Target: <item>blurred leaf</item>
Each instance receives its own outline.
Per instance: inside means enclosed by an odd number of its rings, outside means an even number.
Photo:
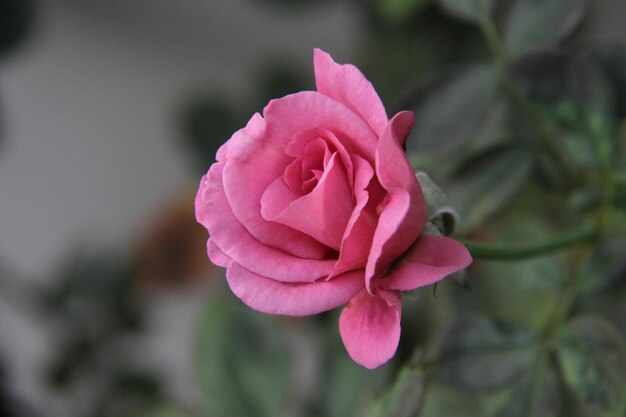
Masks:
[[[301,8],[318,6],[329,0],[256,0],[257,2],[266,4],[266,5],[278,8],[291,9],[297,12]]]
[[[626,235],[616,235],[603,240],[594,250],[588,261],[584,264],[583,274],[585,278],[583,291],[590,293],[596,293],[616,290],[621,286],[626,286],[624,279],[626,275],[626,258],[623,253],[626,247]]]
[[[588,6],[588,0],[517,0],[514,4],[509,16],[504,35],[504,41],[505,45],[511,53],[518,55],[534,50],[555,46],[570,35],[582,21],[586,14]]]
[[[372,0],[376,9],[384,20],[390,23],[395,24],[403,22],[410,18],[423,7],[431,2],[433,0]]]
[[[493,11],[495,0],[437,0],[440,5],[448,12],[453,15],[460,18],[471,21],[479,21],[490,16]]]
[[[133,412],[132,417],[192,417],[192,414],[187,411],[182,409],[175,405],[169,404],[157,404],[151,406],[140,412],[134,413]]]
[[[410,148],[419,152],[438,154],[452,152],[458,149],[480,134],[481,127],[488,121],[490,115],[498,101],[496,97],[497,79],[492,69],[487,66],[475,66],[460,73],[456,77],[438,82],[428,86],[420,93],[414,103],[416,121],[407,143]]]
[[[501,387],[523,376],[538,356],[540,345],[537,335],[533,332],[527,329],[500,324],[483,317],[475,316],[459,322],[449,330],[443,342],[440,364],[434,370],[439,378],[459,385],[472,392],[478,393],[487,392]]]
[[[556,417],[560,416],[575,417],[582,417],[575,412],[575,407],[570,409],[570,405],[566,404],[567,399],[560,395],[557,377],[551,369],[543,370],[537,367],[532,367],[529,371],[527,376],[521,380],[510,392],[508,400],[494,415],[494,417]],[[548,366],[545,362],[540,366]]]
[[[609,80],[612,86],[612,90],[616,98],[616,104],[617,116],[621,118],[626,115],[626,44],[622,43],[599,48],[593,51],[593,56],[600,66]]]
[[[523,95],[531,100],[540,120],[532,123],[543,123],[550,134],[556,153],[573,174],[579,178],[593,177],[598,168],[610,155],[614,146],[615,119],[613,112],[613,94],[604,76],[597,66],[588,57],[555,51],[546,51],[527,55],[516,62],[510,69],[511,79]],[[554,165],[554,160],[541,153],[537,167],[545,183],[560,186],[567,186],[561,169]],[[536,129],[529,129],[530,121],[526,117],[517,119],[516,130],[531,142],[539,144],[545,142],[545,138],[539,137]]]
[[[517,146],[502,146],[485,153],[467,162],[464,167],[457,171],[447,189],[450,205],[457,210],[461,218],[460,228],[462,232],[471,230],[486,220],[511,200],[518,192],[530,174],[533,163],[533,156],[529,149]]]
[[[201,321],[197,344],[197,359],[196,368],[205,408],[210,415],[240,417],[271,417],[279,415],[289,397],[290,377],[289,355],[287,355],[285,342],[280,331],[277,327],[277,319],[252,311],[239,302],[221,295],[225,298],[215,297],[209,300]]]
[[[626,373],[626,345],[621,335],[612,325],[599,317],[585,316],[573,320],[561,333],[558,338],[557,349],[557,356],[564,379],[581,403],[591,405],[599,411],[610,411],[616,415],[626,412],[626,387],[623,383],[623,378]]]
[[[539,103],[557,104],[567,100],[585,104],[589,107],[606,108],[610,101],[608,97],[610,90],[602,73],[593,61],[586,56],[555,50],[546,50],[528,54],[517,60],[508,70],[512,80],[524,95]]]
[[[36,4],[34,0],[0,0],[0,56],[12,52],[24,39],[28,34],[32,26]]]
[[[260,87],[260,99],[258,105],[254,106],[254,111],[258,111],[266,105],[269,100],[278,98],[304,90],[310,90],[311,86],[307,85],[307,81],[300,76],[302,72],[294,68],[288,63],[282,63],[278,57],[272,60],[263,68],[258,71],[258,84]]]
[[[508,280],[521,284],[525,287],[534,290],[551,292],[561,289],[565,286],[568,280],[568,276],[561,265],[554,256],[546,255],[516,262],[513,269],[510,263],[498,262],[494,262],[490,267],[491,273],[500,275]]]
[[[346,353],[345,349],[333,322],[332,334],[328,351],[328,358],[325,368],[325,372],[320,388],[322,396],[319,403],[324,417],[343,417],[355,415],[355,410],[362,406],[366,396],[374,390],[383,386],[389,378],[389,367],[381,367],[375,370],[369,370],[355,363]]]
[[[227,101],[216,97],[196,97],[184,106],[180,118],[184,143],[188,148],[190,155],[198,167],[202,172],[206,171],[214,160],[218,148],[231,137],[233,133],[245,125],[231,108]]]
[[[428,383],[425,395],[424,396],[422,409],[418,415],[421,417],[481,417],[485,415],[481,409],[480,404],[475,395],[451,385],[447,385],[436,381]]]
[[[416,415],[420,409],[424,392],[425,376],[422,370],[405,366],[400,370],[395,382],[389,391],[376,401],[368,406],[363,416],[366,417],[412,417]]]
[[[52,314],[67,324],[81,336],[93,341],[129,330],[137,329],[140,325],[141,319],[137,297],[128,265],[116,256],[96,255],[79,255],[73,259],[68,261],[58,274],[54,287],[44,291],[42,303],[47,310],[45,314]]]
[[[427,205],[428,217],[428,221],[439,227],[442,232],[446,235],[452,234],[457,222],[458,224],[459,217],[455,210],[447,204],[447,197],[441,188],[437,186],[425,172],[420,171],[415,173],[421,188]]]

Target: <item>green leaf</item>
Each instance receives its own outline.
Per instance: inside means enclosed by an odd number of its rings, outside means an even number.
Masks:
[[[373,0],[374,6],[378,11],[383,19],[388,22],[394,24],[402,23],[410,18],[418,11],[433,0]]]
[[[504,36],[504,42],[510,53],[517,55],[534,50],[541,49],[557,45],[574,31],[582,21],[587,11],[588,5],[588,0],[517,0],[510,12]]]
[[[213,297],[208,303],[200,324],[197,346],[197,358],[196,369],[206,410],[216,416],[251,417],[271,417],[279,415],[289,396],[290,377],[289,370],[289,359],[282,333],[278,328],[276,319],[250,310],[231,298],[223,298]]]
[[[623,378],[626,373],[626,345],[620,333],[609,323],[599,317],[585,316],[573,320],[559,335],[557,345],[557,357],[564,380],[581,403],[592,407],[591,410],[597,410],[603,412],[613,412],[618,415],[616,411],[626,412],[626,387],[623,383]]]
[[[530,150],[523,147],[513,146],[503,146],[491,150],[469,161],[459,170],[455,174],[451,183],[447,188],[447,193],[451,206],[455,208],[461,217],[460,232],[467,232],[479,225],[508,203],[518,192],[530,174],[533,163],[533,155]]]
[[[414,417],[419,411],[422,401],[425,385],[425,375],[421,369],[408,366],[401,369],[391,389],[379,399],[368,406],[362,417]]]
[[[488,124],[491,115],[500,102],[496,97],[497,87],[497,79],[492,69],[488,66],[479,65],[468,69],[447,80],[440,80],[434,84],[427,86],[418,96],[413,108],[415,115],[415,124],[407,143],[411,150],[422,153],[435,154],[449,153],[457,150],[482,134],[481,128]]]
[[[534,332],[524,328],[500,324],[483,317],[475,316],[459,322],[450,329],[443,343],[440,364],[434,369],[437,376],[451,383],[457,384],[472,392],[481,393],[488,392],[508,384],[523,376],[527,371],[529,367],[537,358],[540,346],[538,338]]]
[[[495,0],[438,0],[438,2],[442,8],[451,14],[459,18],[471,21],[479,21],[482,19],[490,17],[495,4]]]

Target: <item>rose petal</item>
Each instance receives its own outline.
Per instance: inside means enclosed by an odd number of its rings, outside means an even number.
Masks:
[[[382,208],[366,268],[366,286],[371,293],[371,279],[383,273],[385,268],[411,246],[419,235],[426,221],[427,214],[425,202],[418,182],[405,154],[400,145],[400,138],[405,138],[413,124],[413,116],[411,112],[399,112],[389,123],[379,142],[376,155],[376,169],[377,177],[381,185],[388,191],[387,204]]]
[[[318,260],[304,259],[292,256],[285,252],[262,244],[255,240],[237,220],[231,210],[223,190],[222,181],[223,163],[214,163],[202,181],[195,202],[197,220],[207,228],[212,239],[225,255],[250,270],[261,275],[285,282],[311,282],[322,277],[327,277],[334,267],[335,260]]]
[[[264,115],[267,123],[266,130],[266,136],[282,150],[297,134],[313,129],[321,128],[330,130],[339,140],[350,154],[358,154],[373,163],[375,154],[378,138],[363,119],[348,108],[342,104],[321,93],[312,91],[304,91],[271,101],[264,109]]]
[[[374,232],[376,228],[377,218],[375,211],[376,202],[371,198],[367,188],[374,176],[374,171],[370,164],[365,160],[354,154],[355,181],[354,190],[356,205],[347,224],[342,241],[338,261],[331,275],[332,276],[354,269],[363,269],[365,266],[370,249]]]
[[[227,255],[222,252],[212,239],[207,239],[207,252],[208,256],[212,263],[218,266],[226,267],[230,264],[231,260]]]
[[[294,195],[289,189],[281,177],[274,181],[267,189],[261,199],[261,214],[267,220],[277,222],[289,226],[310,236],[322,243],[336,250],[340,248],[342,237],[351,214],[354,208],[351,189],[344,169],[335,152],[331,158],[325,171],[315,188],[308,194],[294,200],[290,200]]]
[[[314,67],[317,89],[320,92],[343,104],[365,120],[377,136],[381,136],[388,121],[385,109],[380,99],[372,85],[356,67],[350,64],[340,65],[334,62],[330,55],[319,49],[314,49]]]
[[[250,307],[261,312],[269,314],[295,316],[304,316],[316,314],[333,309],[348,302],[363,286],[363,271],[354,271],[338,276],[331,280],[312,283],[281,283],[254,273],[244,268],[236,262],[231,262],[226,274],[228,283],[234,294]]]
[[[260,198],[265,189],[278,177],[283,175],[286,168],[292,158],[288,156],[280,149],[276,149],[272,142],[264,137],[254,137],[248,136],[248,127],[234,134],[229,143],[223,176],[224,188],[230,206],[235,217],[256,240],[265,245],[273,247],[302,258],[311,259],[323,259],[326,254],[326,249],[323,245],[306,235],[283,225],[268,222],[260,216]],[[257,121],[248,123],[253,126],[250,131],[258,133],[265,133],[258,118],[252,117]]]
[[[307,131],[301,132],[295,136],[293,140],[289,143],[285,151],[289,155],[296,157],[299,157],[303,155],[307,145],[310,141],[321,138],[331,145],[339,154],[342,162],[346,170],[350,184],[353,185],[353,166],[351,157],[339,139],[328,129],[312,129]]]
[[[366,290],[362,290],[353,298],[342,312],[339,321],[339,328],[343,342],[350,356],[353,360],[369,369],[375,368],[387,362],[396,352],[400,336],[401,299],[399,294],[394,292],[380,291],[375,295],[370,295]]]
[[[439,236],[422,235],[403,257],[401,261],[387,276],[380,280],[380,287],[392,290],[409,291],[419,287],[430,285],[457,271],[464,269],[472,263],[472,257],[465,246],[451,238]]]

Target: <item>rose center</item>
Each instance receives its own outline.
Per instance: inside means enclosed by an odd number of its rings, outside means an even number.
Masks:
[[[302,195],[305,195],[311,192],[318,184],[326,168],[329,161],[335,152],[330,150],[326,141],[321,138],[316,138],[306,144],[301,155],[294,160],[286,169],[283,177],[285,182],[292,192]]]

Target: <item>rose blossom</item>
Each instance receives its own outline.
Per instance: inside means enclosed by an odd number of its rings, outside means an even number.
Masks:
[[[347,304],[338,321],[343,344],[354,361],[370,369],[382,365],[394,355],[400,338],[401,292],[432,284],[470,264],[472,259],[465,247],[451,238],[420,234],[427,220],[426,206],[420,186],[403,150],[405,140],[413,124],[413,113],[404,111],[388,119],[383,104],[371,84],[355,66],[336,64],[326,52],[316,49],[314,53],[314,68],[317,91],[303,91],[269,102],[261,115],[257,113],[218,150],[216,161],[202,179],[195,203],[197,220],[209,231],[208,255],[212,262],[227,269],[226,278],[233,293],[253,309],[269,314],[293,316],[312,315]]]

